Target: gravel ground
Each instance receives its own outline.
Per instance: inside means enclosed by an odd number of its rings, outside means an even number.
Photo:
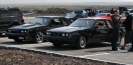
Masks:
[[[4,49],[0,49],[0,65],[111,65],[111,64],[96,62],[88,60],[76,59],[73,58],[59,57],[48,55],[36,53],[24,51],[18,50],[12,50]]]

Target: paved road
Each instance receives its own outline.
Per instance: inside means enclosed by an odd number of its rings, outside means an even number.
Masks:
[[[21,48],[34,50],[43,51],[47,51],[55,53],[66,54],[70,55],[83,57],[88,58],[103,60],[108,61],[117,62],[122,63],[131,64],[133,65],[133,54],[132,52],[128,53],[127,50],[115,51],[111,51],[111,44],[107,43],[99,43],[91,44],[85,49],[75,49],[74,46],[70,45],[65,45],[61,47],[58,48],[53,46],[50,42],[39,43],[37,44],[30,41],[26,41],[19,43],[14,42],[14,40],[9,39],[4,35],[0,37],[0,46],[16,47]],[[26,22],[30,21],[32,19],[26,19]],[[131,45],[128,45],[127,48],[130,48]],[[122,43],[123,45],[123,40]]]

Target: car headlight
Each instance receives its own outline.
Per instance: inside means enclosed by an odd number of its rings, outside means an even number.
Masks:
[[[69,34],[66,34],[67,37]]]
[[[64,32],[62,35],[63,36],[65,36]]]
[[[62,36],[66,36],[66,37],[70,35],[67,33],[62,33]]]
[[[50,32],[46,32],[47,36],[49,33]]]
[[[50,35],[50,32],[46,32],[47,35]]]
[[[21,31],[22,34],[24,31]]]
[[[26,33],[30,31],[25,30],[21,30],[21,33]]]
[[[11,32],[11,30],[8,30],[8,32]]]
[[[28,31],[23,31],[26,33]]]

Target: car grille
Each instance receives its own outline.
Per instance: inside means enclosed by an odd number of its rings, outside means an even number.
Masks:
[[[11,33],[20,33],[20,31],[18,30],[11,30]]]
[[[50,36],[58,36],[60,34],[56,32],[51,32]]]

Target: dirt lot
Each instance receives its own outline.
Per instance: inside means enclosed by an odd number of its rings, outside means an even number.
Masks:
[[[0,65],[110,65],[112,64],[103,63],[95,62],[87,60],[76,59],[63,57],[58,57],[49,55],[41,54],[30,52],[18,50],[12,50],[4,49],[0,49]]]

